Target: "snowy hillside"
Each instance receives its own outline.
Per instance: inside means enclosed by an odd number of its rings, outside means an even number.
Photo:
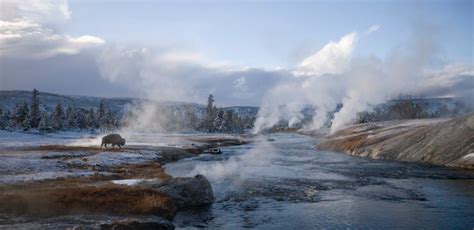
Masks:
[[[39,91],[39,97],[40,105],[43,110],[48,110],[54,107],[59,101],[65,109],[66,107],[70,106],[78,108],[91,109],[89,108],[97,109],[102,99],[107,110],[111,110],[115,113],[123,113],[129,110],[131,106],[139,104],[142,102],[153,102],[149,100],[137,98],[108,98],[98,97],[80,96],[62,95]],[[24,101],[30,104],[32,93],[31,91],[12,90],[14,91],[0,91],[0,107],[5,110],[13,111],[16,105]],[[202,117],[205,111],[205,107],[203,104],[180,102],[155,102],[161,106],[170,109],[174,112],[180,113],[184,113],[185,107],[191,105],[196,113],[198,117]],[[230,110],[242,117],[255,117],[258,111],[258,107],[246,106],[235,106],[233,107],[222,107],[224,111]]]

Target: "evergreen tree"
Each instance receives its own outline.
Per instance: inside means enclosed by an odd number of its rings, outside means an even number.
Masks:
[[[208,132],[212,132],[214,131],[214,127],[213,123],[215,118],[215,108],[213,104],[215,100],[212,94],[210,94],[208,98],[207,106],[206,109],[206,113],[201,126],[202,126],[204,130]]]
[[[77,127],[76,122],[76,113],[75,109],[71,106],[68,106],[67,110],[66,111],[66,125],[68,129],[75,129]]]
[[[223,126],[223,131],[228,132],[233,132],[235,131],[234,122],[234,114],[232,110],[227,110],[225,113],[224,117]]]
[[[30,109],[28,117],[29,126],[32,128],[38,128],[39,123],[41,119],[41,116],[39,108],[39,101],[38,94],[39,94],[38,90],[34,89],[32,95],[32,97]]]
[[[2,129],[2,130],[6,128],[8,120],[7,119],[4,112],[2,107],[0,107],[0,129]]]
[[[103,124],[106,129],[110,130],[116,127],[116,123],[114,115],[111,110],[108,110],[103,117]]]
[[[39,125],[38,123],[38,128],[40,132],[50,132],[54,130],[52,126],[49,118],[47,112],[44,112],[42,116]]]
[[[84,109],[81,108],[80,110],[79,108],[75,114],[75,122],[77,127],[82,130],[87,128],[86,118]]]
[[[17,104],[15,108],[13,118],[14,122],[14,126],[21,127],[23,127],[23,125],[27,119],[28,115],[29,112],[27,103],[24,100],[21,104]]]
[[[220,108],[217,112],[217,114],[213,122],[213,130],[219,131],[223,131],[224,117],[224,111],[221,109]]]
[[[63,130],[65,125],[64,126],[65,120],[65,115],[64,110],[60,102],[58,102],[55,107],[52,116],[52,125],[55,130]]]
[[[5,129],[11,129],[15,127],[15,121],[14,121],[12,113],[8,110],[7,110],[3,112],[3,115],[6,123],[5,124]]]
[[[91,109],[90,107],[89,111],[86,116],[86,126],[89,128],[93,128],[91,129],[98,128],[97,123],[95,117],[95,113],[92,107]]]
[[[100,100],[99,107],[97,111],[96,119],[99,127],[105,127],[107,125],[106,114],[104,102],[103,100]]]

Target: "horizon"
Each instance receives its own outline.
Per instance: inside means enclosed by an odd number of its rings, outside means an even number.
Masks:
[[[74,97],[88,97],[102,99],[130,99],[145,100],[152,101],[160,103],[184,103],[201,105],[205,106],[206,102],[200,103],[201,102],[178,101],[160,101],[147,98],[129,97],[104,97],[98,96],[78,95],[62,94],[53,92],[43,91],[38,90],[40,96],[43,92],[43,94],[48,94],[57,96]],[[394,98],[389,101],[408,100],[418,100],[441,99],[466,99],[461,97],[412,97],[409,95],[405,96],[401,96],[398,98]],[[224,106],[218,106],[218,108],[222,108],[243,107],[248,107],[259,108],[259,106],[245,105],[226,105]],[[31,90],[0,90],[0,92],[17,92],[32,93],[33,89]],[[309,103],[307,106],[311,106]]]

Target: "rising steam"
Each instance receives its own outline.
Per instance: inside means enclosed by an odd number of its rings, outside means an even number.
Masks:
[[[302,117],[301,111],[308,105],[317,108],[310,124],[306,125],[305,129],[318,129],[329,124],[332,132],[336,131],[354,122],[359,112],[365,111],[376,105],[383,103],[400,95],[433,96],[443,96],[433,92],[439,92],[441,88],[457,95],[471,98],[474,96],[472,91],[458,89],[461,87],[450,87],[440,82],[447,81],[462,82],[472,85],[474,81],[472,73],[472,67],[463,66],[454,73],[427,73],[428,65],[435,57],[435,48],[432,34],[425,31],[417,32],[414,40],[404,47],[395,50],[384,59],[372,56],[368,57],[352,57],[352,53],[357,42],[358,34],[354,32],[344,36],[337,42],[330,42],[315,54],[307,58],[294,69],[292,81],[284,82],[268,92],[263,102],[257,118],[253,132],[258,133],[284,120],[288,121],[288,126],[291,127],[300,122]],[[337,110],[340,104],[340,108],[332,118],[328,114]],[[458,73],[465,71],[464,77]],[[369,29],[370,33],[377,30]]]
[[[474,72],[471,65],[447,65],[442,70],[432,68],[431,62],[440,62],[436,55],[436,44],[433,40],[434,34],[425,27],[418,28],[412,39],[393,50],[386,57],[366,56],[353,56],[358,42],[381,28],[377,24],[362,33],[352,32],[335,41],[330,42],[317,52],[303,60],[292,69],[267,70],[254,68],[237,68],[224,63],[210,61],[201,54],[170,51],[153,51],[146,49],[130,49],[107,47],[97,59],[103,77],[109,81],[123,85],[133,90],[142,97],[157,101],[171,101],[204,102],[207,95],[211,93],[218,99],[229,105],[261,105],[254,127],[253,132],[258,133],[285,121],[289,127],[301,127],[303,117],[302,110],[309,106],[316,110],[310,121],[304,123],[303,129],[318,129],[330,125],[332,133],[355,121],[357,114],[401,95],[436,97],[451,96],[473,98]],[[136,128],[147,128],[169,122],[164,119],[157,123],[156,116],[161,116],[150,103],[143,105],[139,105],[134,112],[131,127]]]

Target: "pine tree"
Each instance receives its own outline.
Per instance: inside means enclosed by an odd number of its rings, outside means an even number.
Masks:
[[[15,124],[15,122],[13,118],[12,113],[8,110],[7,110],[3,112],[3,115],[5,119],[5,129],[9,130],[13,128],[14,128]]]
[[[78,128],[82,130],[85,129],[86,129],[87,125],[86,122],[86,118],[84,109],[80,108],[82,109],[78,109],[78,110],[75,114],[75,122]]]
[[[7,124],[7,119],[4,112],[2,107],[0,107],[0,129],[2,130],[6,128]]]
[[[63,130],[65,125],[64,126],[65,120],[65,115],[64,110],[60,102],[58,102],[55,107],[52,116],[52,125],[55,130]]]
[[[45,112],[44,112],[38,125],[38,128],[40,132],[49,132],[53,131],[53,127],[52,126],[49,118],[47,113]]]
[[[41,116],[39,108],[39,101],[38,94],[39,94],[38,90],[34,89],[32,95],[31,105],[28,117],[29,126],[32,128],[38,128],[39,123],[41,119]]]
[[[66,111],[66,125],[68,129],[75,129],[77,127],[76,124],[76,113],[75,108],[71,107],[73,106],[68,106],[67,110]]]
[[[97,113],[98,111],[99,116],[104,116],[105,114],[105,110],[104,101],[102,100],[100,100],[99,107]]]
[[[110,130],[116,127],[116,123],[114,115],[111,110],[108,110],[105,114],[103,119],[103,123],[106,129]]]
[[[215,100],[212,94],[210,94],[208,98],[207,106],[206,109],[206,113],[201,126],[202,126],[204,130],[208,132],[212,132],[214,131],[214,127],[213,123],[215,118],[215,108],[213,104]]]
[[[220,108],[217,112],[217,114],[213,122],[213,130],[221,131],[223,130],[224,118],[224,111],[221,109]]]
[[[91,109],[90,107],[89,111],[86,116],[86,126],[89,128],[93,128],[91,129],[98,128],[97,123],[95,117],[95,113],[92,107]]]
[[[13,126],[16,127],[21,127],[27,129],[29,126],[27,119],[29,112],[27,103],[24,100],[21,104],[17,104],[14,111],[13,116]]]
[[[223,126],[223,131],[228,132],[233,132],[235,131],[234,122],[234,114],[232,110],[227,110],[225,113],[224,117]]]

